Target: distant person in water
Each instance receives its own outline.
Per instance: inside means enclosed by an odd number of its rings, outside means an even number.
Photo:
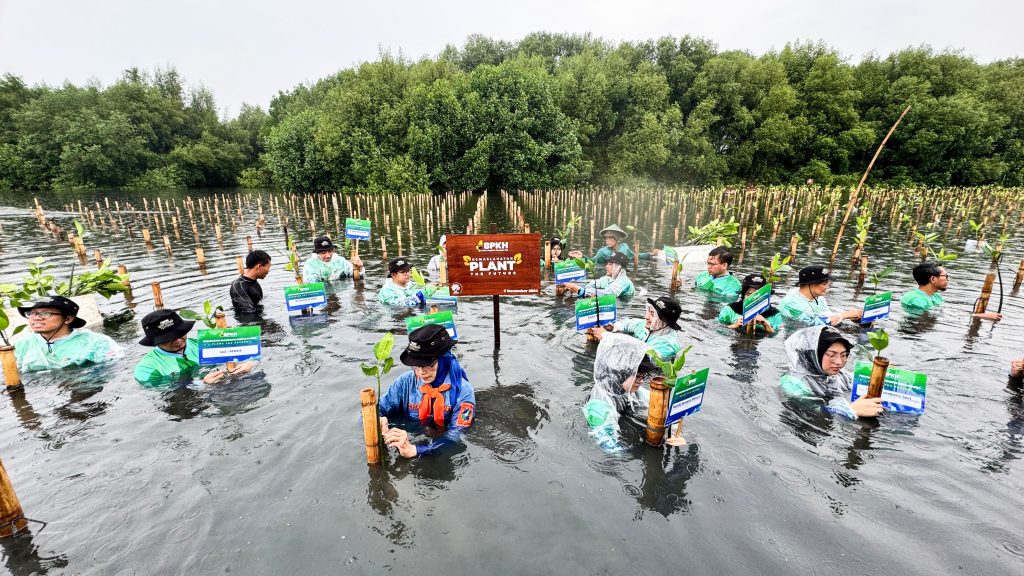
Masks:
[[[430,454],[446,446],[459,442],[462,430],[470,426],[474,420],[476,403],[474,390],[458,360],[450,351],[455,343],[443,326],[435,324],[421,327],[409,334],[409,343],[400,356],[400,362],[414,369],[401,375],[389,388],[379,401],[383,439],[387,446],[396,448],[402,457],[409,458]],[[427,431],[427,443],[412,444],[407,430],[389,427],[388,417],[416,421]]]
[[[25,372],[61,369],[68,367],[110,362],[124,357],[124,350],[108,336],[84,329],[86,321],[78,317],[79,305],[64,296],[50,296],[18,308],[19,314],[27,319],[28,333],[15,339],[15,360],[20,371]]]
[[[695,277],[695,285],[697,289],[709,292],[713,294],[733,298],[741,291],[741,283],[731,273],[729,269],[734,258],[727,248],[719,246],[709,252],[706,262],[707,271],[702,271]]]
[[[605,264],[606,275],[583,286],[575,283],[569,282],[562,285],[569,295],[581,297],[592,297],[596,295],[614,294],[616,297],[625,298],[632,296],[636,291],[626,272],[629,262],[624,254],[617,252],[611,256]]]
[[[424,292],[411,279],[412,264],[405,257],[398,257],[389,261],[388,266],[389,279],[387,278],[378,295],[378,301],[382,304],[390,306],[420,306],[426,303]]]
[[[599,341],[609,332],[622,333],[630,335],[645,343],[649,348],[654,350],[663,361],[674,361],[681,349],[677,334],[681,329],[678,323],[681,312],[681,305],[672,298],[663,296],[656,299],[647,298],[646,314],[644,320],[634,319],[623,319],[612,324],[606,325],[603,329],[595,328],[592,333]]]
[[[880,398],[859,398],[853,402],[849,401],[852,391],[852,377],[843,371],[853,344],[832,326],[813,326],[798,330],[786,340],[785,345],[790,364],[790,370],[780,378],[780,385],[784,394],[790,397],[820,403],[825,411],[852,419],[878,416],[883,410]]]
[[[947,290],[949,283],[949,275],[946,269],[933,262],[923,262],[913,268],[912,274],[919,288],[904,293],[900,299],[901,306],[906,313],[916,316],[935,309],[942,305],[944,300],[939,293]],[[990,312],[972,314],[974,318],[994,320],[998,321],[1002,318],[1001,314]]]
[[[218,368],[204,373],[200,370],[198,343],[196,339],[186,337],[196,322],[183,319],[175,310],[161,309],[148,314],[141,320],[144,336],[138,344],[154,348],[141,358],[134,370],[135,379],[143,384],[150,385],[168,383],[178,379],[189,378],[198,373],[203,373],[202,381],[208,384],[215,384],[223,380],[227,374],[240,375],[250,372],[255,366],[255,361],[240,362],[229,372]]]
[[[859,320],[863,311],[857,309],[852,309],[840,312],[834,312],[829,306],[825,297],[831,285],[831,279],[830,272],[822,266],[807,266],[800,270],[798,276],[798,286],[790,289],[779,304],[779,310],[786,318],[810,325],[830,325],[835,326],[841,324],[844,319]]]
[[[263,292],[258,280],[265,278],[269,272],[271,264],[271,256],[264,250],[253,250],[248,253],[245,260],[245,268],[242,274],[233,281],[229,289],[229,293],[235,312],[241,314],[260,314],[264,311],[262,304]]]
[[[335,254],[336,248],[329,236],[319,236],[314,240],[313,247],[314,254],[307,259],[303,266],[302,276],[305,283],[322,282],[329,282],[353,276],[354,270],[362,270],[363,264],[359,256],[354,256],[350,262],[342,256]]]
[[[743,325],[743,300],[768,284],[761,274],[750,274],[745,277],[741,285],[741,292],[737,301],[723,306],[718,317],[719,322],[733,329],[740,329]],[[774,305],[770,305],[768,309],[764,310],[753,319],[755,326],[755,331],[762,331],[769,334],[775,333],[782,328],[783,316]]]
[[[1024,382],[1024,358],[1020,358],[1011,361],[1009,376],[1010,384],[1020,388]]]
[[[596,264],[601,265],[609,261],[614,253],[618,252],[624,255],[629,262],[634,258],[634,252],[625,241],[627,237],[627,233],[614,223],[599,232],[605,243],[605,246],[601,247],[593,258]],[[655,249],[649,253],[641,252],[637,257],[643,261],[659,254],[661,250]],[[582,252],[578,250],[568,252],[571,258],[583,258]]]
[[[446,235],[441,235],[438,244],[438,254],[434,255],[429,261],[427,266],[428,276],[432,281],[439,282],[440,280],[440,271],[442,266],[446,266],[447,255],[446,248]]]
[[[564,262],[572,259],[567,252],[565,243],[559,236],[554,236],[549,240],[550,252],[550,259],[552,263]]]

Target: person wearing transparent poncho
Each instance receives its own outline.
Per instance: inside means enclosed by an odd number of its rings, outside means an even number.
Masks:
[[[658,374],[657,367],[646,355],[648,345],[628,335],[615,333],[604,334],[598,347],[594,367],[594,385],[588,400],[582,409],[592,435],[602,449],[611,452],[620,450],[619,439],[619,417],[626,414],[640,424],[646,424],[650,390],[641,385]],[[680,445],[685,443],[682,438],[666,439],[668,445]]]

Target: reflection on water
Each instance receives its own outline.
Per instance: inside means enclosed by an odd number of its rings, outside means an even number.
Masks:
[[[3,552],[4,565],[12,576],[28,576],[49,574],[51,570],[60,570],[69,566],[69,561],[64,554],[48,555],[41,554],[40,547],[33,541],[34,535],[30,532],[22,532],[17,537],[0,539],[0,548]]]

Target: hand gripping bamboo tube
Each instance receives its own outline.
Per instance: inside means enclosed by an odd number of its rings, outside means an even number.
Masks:
[[[1,460],[0,462],[0,538],[10,537],[27,528],[27,523],[21,506],[8,475]]]
[[[364,436],[367,455],[367,463],[371,465],[380,463],[381,458],[379,442],[379,436],[378,429],[380,422],[377,416],[377,403],[375,391],[371,388],[367,387],[360,390],[360,397]]]
[[[870,375],[868,391],[866,395],[867,398],[881,398],[885,378],[889,364],[889,360],[885,358],[876,356],[873,361],[872,366],[872,370]]]
[[[665,430],[665,422],[671,388],[665,384],[665,377],[657,376],[652,379],[650,386],[651,391],[645,439],[647,443],[653,446],[660,446],[663,442]]]
[[[164,305],[162,297],[162,293],[159,282],[152,282],[151,285],[154,301],[154,309],[162,309]]]
[[[7,390],[15,389],[21,386],[20,374],[18,370],[13,346],[0,346],[0,364],[2,364],[2,369]]]

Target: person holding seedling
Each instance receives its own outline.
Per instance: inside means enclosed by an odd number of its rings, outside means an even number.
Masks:
[[[840,324],[844,319],[859,320],[863,311],[854,309],[834,313],[829,307],[825,295],[831,286],[831,277],[829,271],[822,266],[812,265],[800,270],[798,276],[798,286],[790,289],[779,304],[779,309],[785,317],[808,325],[820,325],[825,324],[835,326]]]
[[[15,341],[15,357],[19,370],[23,372],[61,369],[73,366],[111,362],[124,357],[124,350],[108,336],[83,329],[87,321],[77,317],[80,305],[63,296],[50,296],[18,308],[19,314],[28,320],[27,325],[30,332]]]
[[[602,339],[607,332],[612,332],[628,334],[647,344],[648,348],[653,349],[663,361],[673,361],[682,349],[676,333],[681,330],[678,322],[681,312],[681,305],[672,298],[662,296],[655,300],[647,298],[646,314],[644,320],[634,319],[624,319],[612,324],[605,325],[603,330],[594,328],[593,333],[598,340]]]
[[[741,291],[741,283],[731,273],[729,269],[733,259],[731,252],[725,247],[719,246],[709,252],[706,262],[706,270],[699,273],[695,279],[695,288],[717,295],[733,298]]]
[[[432,280],[439,280],[442,263],[447,259],[446,244],[446,235],[441,235],[439,239],[438,248],[438,254],[433,256],[428,263],[427,269],[428,275]]]
[[[745,277],[741,285],[741,292],[737,301],[723,307],[718,317],[719,322],[733,329],[740,329],[743,325],[743,300],[768,284],[764,276],[757,274],[750,274]],[[771,334],[775,333],[782,328],[783,316],[774,305],[770,305],[768,309],[757,315],[752,321],[755,325],[755,330]]]
[[[780,385],[784,394],[789,397],[822,403],[825,411],[852,419],[878,416],[883,410],[880,398],[859,398],[851,403],[852,376],[843,371],[853,345],[836,328],[829,326],[813,326],[800,329],[786,340],[785,347],[790,363],[790,370],[780,378]]]
[[[424,292],[418,285],[412,282],[412,265],[405,257],[397,257],[388,262],[389,278],[385,282],[378,295],[378,301],[382,304],[392,306],[420,306],[425,305],[426,299]]]
[[[634,257],[634,252],[625,241],[627,237],[627,233],[614,223],[599,232],[605,243],[605,246],[601,247],[593,258],[596,264],[600,265],[604,264],[610,260],[613,254],[620,253],[624,255],[627,261],[631,261]],[[638,258],[642,260],[646,260],[660,253],[660,250],[655,249],[650,253],[639,253]],[[583,258],[582,252],[578,250],[569,251],[570,258]]]
[[[599,294],[614,294],[619,298],[632,296],[635,292],[634,286],[626,273],[626,268],[629,263],[627,256],[620,252],[615,252],[605,264],[606,275],[581,287],[575,283],[569,282],[562,285],[569,295],[575,295],[581,297],[592,297]]]
[[[313,255],[304,263],[302,274],[303,280],[308,283],[319,282],[330,282],[343,278],[352,277],[354,270],[361,270],[364,266],[359,256],[353,256],[351,262],[342,256],[335,254],[336,248],[329,237],[325,235],[316,237],[313,244]]]
[[[229,294],[236,313],[241,314],[261,314],[263,310],[262,304],[263,292],[258,280],[265,278],[269,273],[271,262],[271,256],[264,250],[253,250],[248,253],[245,260],[245,268],[240,276],[233,281],[229,289]]]
[[[475,413],[475,393],[466,373],[450,350],[456,344],[442,325],[433,324],[420,327],[409,334],[409,342],[405,351],[400,354],[400,362],[413,368],[396,380],[378,402],[383,440],[387,446],[396,448],[402,457],[409,458],[430,454],[445,446],[459,442],[462,430],[472,425]],[[407,431],[398,427],[389,428],[388,417],[397,417],[419,422],[431,439],[425,444],[412,444]]]
[[[148,314],[140,321],[145,335],[138,344],[154,348],[141,358],[134,370],[135,379],[144,385],[155,385],[190,376],[199,370],[199,347],[196,339],[186,337],[196,322],[192,320],[185,320],[176,311],[169,309],[159,309]],[[202,381],[208,384],[215,384],[223,380],[227,374],[240,375],[250,372],[255,366],[255,361],[243,361],[228,371],[216,369],[202,375]]]

